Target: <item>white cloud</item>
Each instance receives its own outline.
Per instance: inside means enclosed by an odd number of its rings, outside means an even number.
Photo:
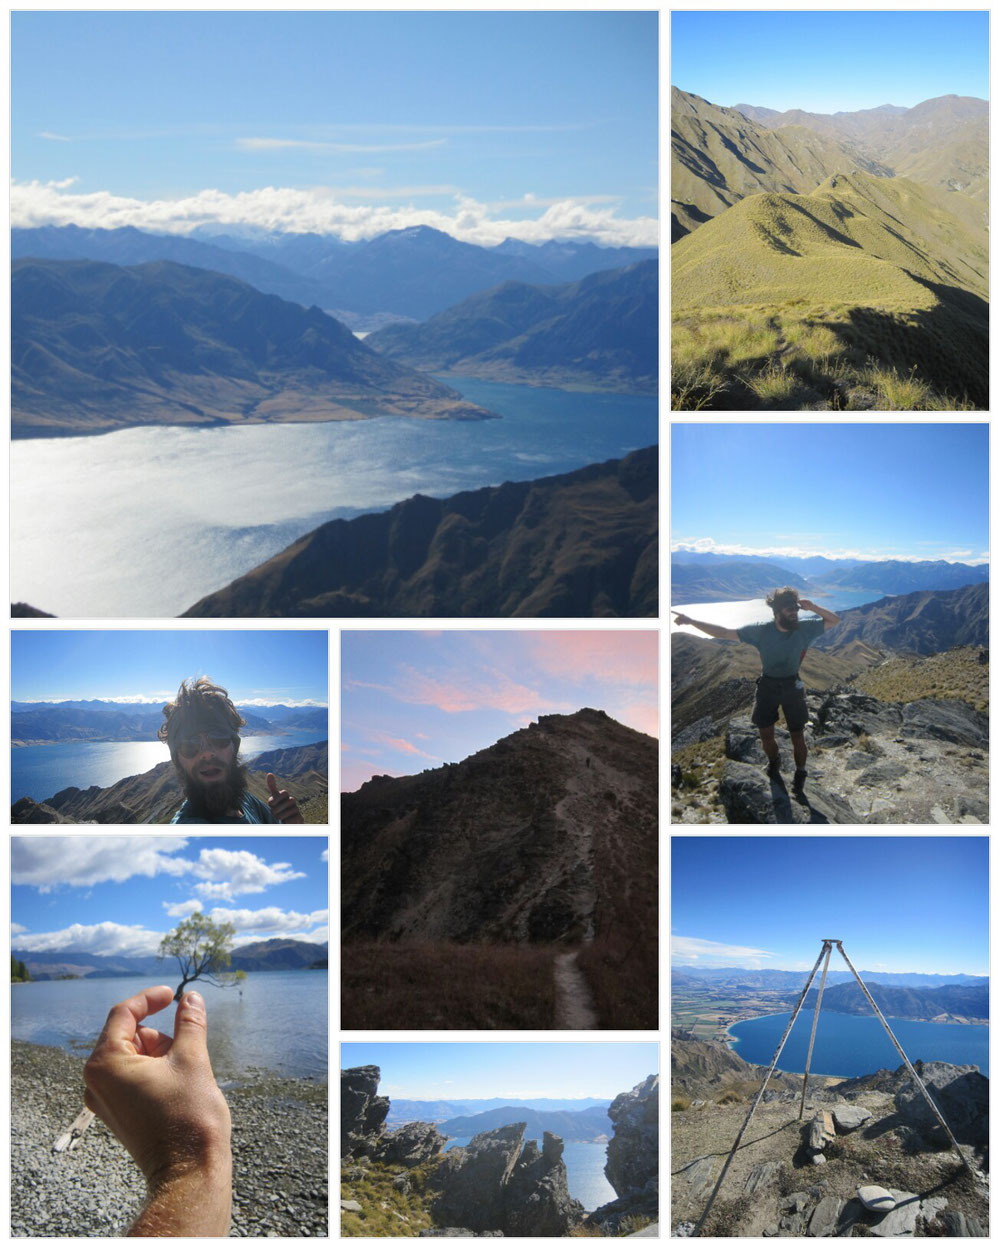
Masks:
[[[325,909],[314,911],[307,914],[293,911],[285,911],[277,907],[267,907],[259,910],[216,908],[208,912],[208,917],[217,923],[232,922],[241,936],[290,935],[314,929],[318,924],[328,924],[329,911]],[[307,939],[300,934],[297,938]],[[309,939],[315,938],[310,934]]]
[[[61,930],[31,935],[19,943],[25,951],[41,953],[54,953],[70,950],[92,954],[137,956],[156,955],[164,933],[154,932],[139,925],[123,925],[112,922],[103,922],[92,925],[74,924]]]
[[[373,203],[349,205],[341,202],[333,188],[266,187],[232,194],[209,188],[178,199],[144,201],[104,191],[68,194],[67,183],[13,181],[10,194],[11,224],[16,227],[74,224],[86,228],[114,228],[128,226],[155,232],[186,234],[199,226],[250,227],[271,231],[333,233],[348,241],[360,241],[391,230],[427,224],[461,240],[490,247],[509,237],[539,243],[555,238],[581,238],[608,245],[656,246],[660,229],[656,217],[618,218],[613,207],[595,207],[604,197],[572,197],[548,202],[543,213],[533,219],[507,219],[493,214],[489,206],[467,196],[456,196],[453,211]]]
[[[227,901],[239,895],[264,892],[266,888],[304,877],[306,873],[292,870],[289,863],[268,864],[254,854],[245,850],[236,851],[215,848],[201,850],[198,861],[190,866],[191,871],[201,882],[195,885],[195,890],[205,896]]]
[[[250,699],[235,697],[234,702],[241,707],[258,707],[263,709],[272,708],[280,705],[295,708],[313,708],[326,709],[329,704],[313,699],[283,699],[279,702],[275,701],[273,697],[269,699],[259,698]]]
[[[764,961],[778,956],[773,953],[751,947],[717,942],[703,939],[671,935],[671,959],[673,964],[679,966],[726,966],[737,965],[759,970]]]
[[[34,886],[44,893],[59,885],[88,886],[107,881],[121,882],[138,875],[152,877],[162,873],[179,876],[187,872],[192,864],[174,856],[188,845],[187,838],[176,836],[55,836],[27,837],[15,835],[12,839],[11,878],[13,884]]]
[[[329,847],[323,850],[321,857],[321,861],[329,863]]]
[[[27,932],[29,929],[15,922],[11,922],[10,926],[11,936]]]

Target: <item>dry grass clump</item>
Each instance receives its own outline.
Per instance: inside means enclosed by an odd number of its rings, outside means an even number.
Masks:
[[[342,1199],[355,1201],[363,1207],[361,1212],[341,1211],[341,1234],[345,1237],[417,1237],[420,1231],[434,1227],[429,1207],[435,1192],[428,1186],[435,1163],[405,1169],[407,1183],[395,1186],[393,1180],[405,1171],[399,1166],[389,1166],[375,1162],[368,1162],[364,1166],[354,1165],[349,1166],[352,1177],[342,1177],[341,1186]]]
[[[635,932],[602,938],[598,936],[593,943],[584,946],[579,953],[577,965],[585,977],[593,996],[601,1028],[635,1030],[656,1030],[659,1024],[658,1011],[658,943],[656,925],[638,926]]]
[[[989,713],[989,663],[980,663],[979,656],[982,652],[979,647],[962,647],[920,658],[895,658],[858,676],[854,683],[859,690],[883,701],[904,703],[923,698],[955,699],[966,702],[981,712]]]
[[[554,957],[564,949],[550,945],[495,945],[423,941],[350,943],[343,945],[341,959],[342,998],[341,1027],[353,1029],[551,1029],[555,1023]]]

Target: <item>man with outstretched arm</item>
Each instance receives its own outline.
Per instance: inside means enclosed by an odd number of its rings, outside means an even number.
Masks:
[[[148,1192],[147,1204],[126,1234],[137,1237],[229,1237],[232,1195],[231,1125],[229,1107],[213,1076],[207,1048],[207,1016],[203,997],[196,991],[186,993],[177,1006],[173,1037],[142,1025],[145,1018],[166,1008],[174,998],[173,988],[157,985],[112,1007],[96,1047],[84,1067],[85,1105],[107,1124],[145,1174]]]
[[[756,647],[762,659],[762,675],[758,678],[752,722],[759,730],[761,743],[768,760],[768,777],[778,779],[780,775],[780,754],[774,731],[779,709],[783,710],[792,743],[795,767],[792,790],[802,799],[807,775],[806,769],[807,749],[804,732],[808,717],[804,686],[799,674],[799,666],[810,643],[827,629],[839,623],[839,616],[799,597],[796,589],[786,586],[775,590],[766,600],[773,613],[772,622],[748,625],[734,629],[697,621],[681,613],[674,613],[678,625],[690,625],[717,639],[741,641]],[[799,609],[814,612],[820,619],[798,622]]]

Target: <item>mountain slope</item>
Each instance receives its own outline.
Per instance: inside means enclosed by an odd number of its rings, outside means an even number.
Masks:
[[[509,1105],[478,1113],[448,1118],[437,1125],[441,1133],[451,1138],[470,1136],[506,1125],[512,1121],[524,1121],[526,1125],[526,1137],[541,1141],[546,1131],[559,1136],[566,1142],[591,1142],[605,1138],[613,1134],[613,1125],[607,1113],[607,1105],[576,1111],[538,1111],[518,1105]]]
[[[445,371],[495,380],[554,385],[584,385],[621,392],[656,393],[658,365],[658,263],[651,259],[624,269],[597,273],[573,283],[554,287],[537,287],[511,282],[477,295],[419,325],[390,326],[367,337],[366,344],[399,363],[433,372]]]
[[[188,609],[185,616],[316,616],[320,617],[656,615],[657,592],[658,456],[654,447],[617,460],[557,476],[463,493],[442,501],[417,495],[385,512],[326,523],[253,571]]]
[[[671,601],[680,603],[746,598],[768,593],[777,586],[790,585],[803,589],[805,597],[808,583],[804,577],[776,564],[764,561],[731,561],[717,568],[708,569],[701,565],[679,563],[671,561]]]
[[[890,172],[947,190],[956,190],[977,198],[988,197],[989,104],[986,100],[949,95],[930,99],[908,109],[889,105],[861,111],[818,114],[795,110],[784,112],[738,104],[734,108],[759,125],[779,131],[788,126],[804,126],[831,139],[853,144],[869,158],[887,165]]]
[[[989,986],[947,985],[932,988],[919,987],[889,986],[869,983],[868,987],[878,1007],[886,1017],[926,1020],[931,1020],[946,1015],[971,1019],[984,1020],[989,1018]],[[831,1012],[864,1015],[871,1015],[871,1005],[856,982],[851,981],[829,987],[823,993],[822,1008]],[[815,1007],[818,989],[813,987],[806,996],[803,1006],[807,1009]]]
[[[13,264],[12,307],[12,426],[15,436],[98,432],[139,424],[208,424],[278,420],[353,419],[382,413],[440,418],[482,418],[489,415],[437,382],[377,356],[343,326],[315,308],[307,310],[219,274],[162,261],[130,268],[93,262],[21,260]]]
[[[988,251],[983,206],[957,193],[948,194],[910,181],[853,173],[835,175],[808,195],[764,194],[747,197],[673,246],[672,291],[675,406],[822,408],[908,410],[957,404],[942,395],[958,396],[965,405],[984,407],[988,400]]]
[[[854,642],[899,652],[930,655],[958,646],[989,646],[989,585],[978,584],[952,590],[922,591],[879,600],[841,613],[840,623],[813,643],[816,649],[832,651]]]
[[[356,792],[342,795],[342,933],[344,941],[407,938],[462,941],[547,942],[599,937],[618,924],[634,927],[638,913],[628,896],[646,880],[655,890],[657,847],[657,745],[655,740],[615,722],[602,712],[585,709],[573,715],[549,715],[459,763],[402,778],[376,777]]]
[[[764,192],[808,193],[833,173],[860,168],[877,174],[890,172],[836,138],[799,126],[786,126],[777,131],[750,119],[737,110],[721,107],[675,87],[671,90],[672,196],[672,242],[682,237],[743,198]]]

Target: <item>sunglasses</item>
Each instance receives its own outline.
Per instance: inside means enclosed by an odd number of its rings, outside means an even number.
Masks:
[[[210,733],[203,733],[185,738],[179,742],[177,748],[180,755],[189,760],[194,758],[203,751],[203,741],[211,749],[217,752],[221,752],[235,744],[236,737],[229,735],[218,735]]]

